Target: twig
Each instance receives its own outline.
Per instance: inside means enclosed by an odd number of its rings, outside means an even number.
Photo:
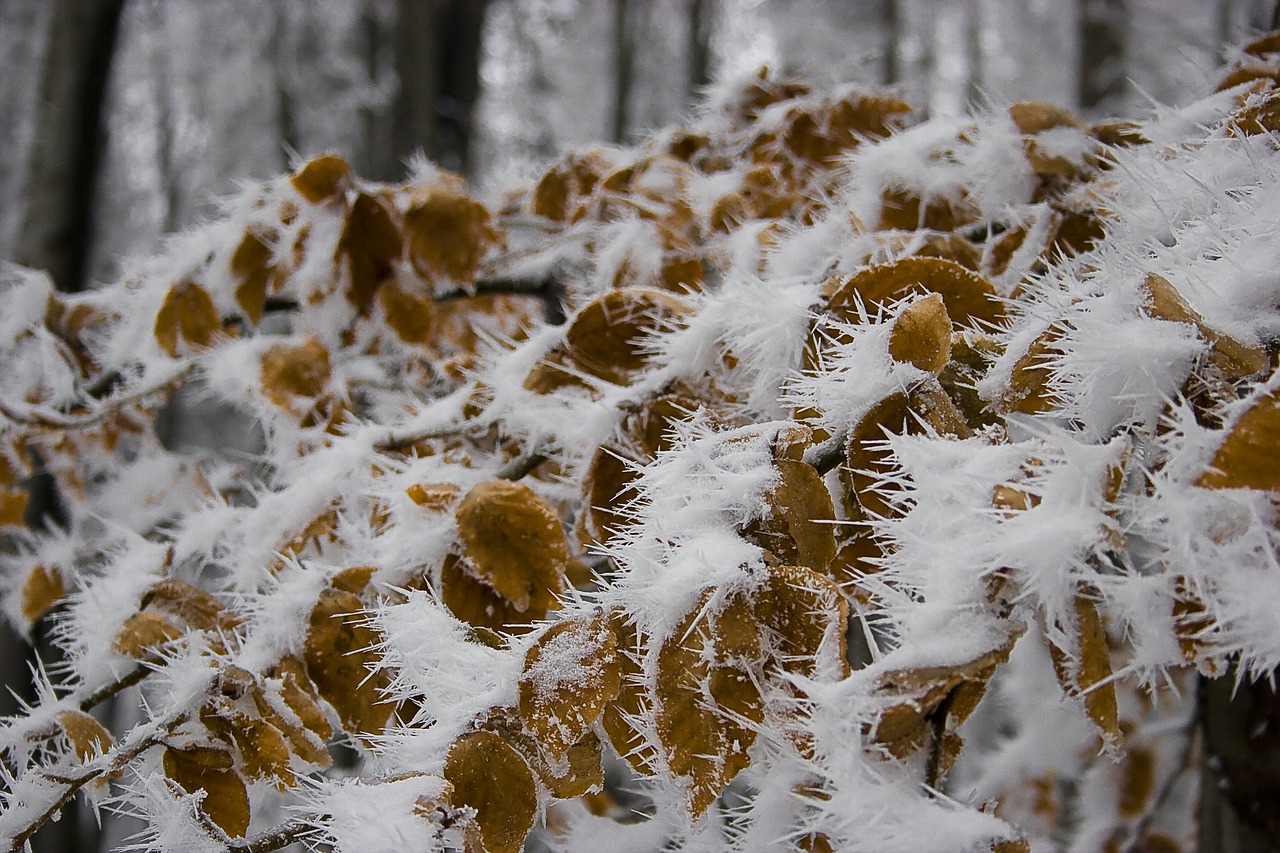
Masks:
[[[539,451],[535,451],[527,455],[513,460],[498,471],[495,476],[500,479],[504,479],[514,481],[522,478],[531,472],[548,459],[546,455]]]
[[[140,739],[138,743],[120,749],[107,761],[105,755],[91,764],[91,768],[77,776],[69,777],[60,777],[42,773],[46,779],[64,784],[66,788],[48,808],[25,827],[12,835],[9,853],[22,853],[28,840],[44,825],[62,810],[81,788],[95,779],[119,771],[131,761],[152,747],[158,745],[175,728],[186,720],[186,714],[180,714],[157,730]]]
[[[102,702],[123,691],[142,682],[146,678],[155,671],[153,667],[141,664],[114,681],[102,687],[90,694],[79,702],[78,706],[81,711],[87,712]]]
[[[952,689],[927,717],[931,727],[931,742],[926,764],[925,784],[931,791],[941,791],[940,785],[943,772],[942,764],[947,720],[956,691]]]
[[[479,296],[500,295],[513,295],[540,296],[560,288],[560,281],[556,276],[549,274],[538,278],[527,278],[504,276],[481,278],[476,279],[472,288],[460,288],[435,295],[435,302],[445,302]]]
[[[17,411],[4,401],[0,401],[0,415],[17,424],[51,429],[70,430],[82,429],[96,425],[126,406],[154,394],[160,393],[182,381],[194,371],[195,363],[187,363],[175,374],[161,382],[143,387],[119,396],[102,401],[95,410],[83,415],[71,415],[37,406],[28,406],[24,412]]]
[[[309,834],[315,832],[315,826],[300,819],[294,819],[284,823],[253,838],[230,844],[227,848],[235,853],[269,853],[299,841]]]
[[[806,450],[803,457],[803,461],[817,470],[818,474],[824,474],[830,471],[844,458],[845,446],[848,436],[848,429],[840,431],[825,441]]]
[[[390,433],[384,438],[374,443],[373,448],[376,452],[386,453],[399,451],[423,441],[451,438],[475,438],[467,430],[456,428],[422,430],[400,434]]]

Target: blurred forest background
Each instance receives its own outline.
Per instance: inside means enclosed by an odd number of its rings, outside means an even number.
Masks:
[[[297,157],[339,152],[365,177],[403,179],[405,158],[418,149],[448,168],[463,171],[481,191],[535,170],[565,149],[598,141],[627,142],[680,118],[712,82],[752,72],[761,65],[814,77],[899,86],[908,100],[935,116],[1013,100],[1045,100],[1096,115],[1130,113],[1154,102],[1179,103],[1205,91],[1224,44],[1270,25],[1274,0],[274,0],[0,0],[0,258],[50,270],[60,288],[75,290],[118,275],[121,258],[151,250],[161,234],[183,228],[211,210],[211,200],[236,182],[280,173]]]
[[[152,253],[162,237],[214,213],[216,198],[239,182],[279,174],[297,160],[324,152],[340,153],[362,176],[389,181],[404,179],[407,161],[419,150],[446,168],[462,171],[478,192],[498,191],[576,145],[631,142],[689,112],[708,87],[767,66],[811,78],[893,85],[927,115],[955,114],[1016,100],[1046,100],[1093,117],[1138,113],[1160,103],[1184,103],[1210,91],[1226,45],[1274,24],[1275,0],[276,0],[0,0],[0,259],[49,270],[59,288],[76,291],[119,276],[129,257]],[[99,828],[89,814],[72,812],[38,836],[38,850],[95,850],[118,845],[132,827],[118,818]],[[26,643],[0,632],[0,683],[21,696],[27,683]],[[3,695],[0,713],[13,713],[13,700]]]

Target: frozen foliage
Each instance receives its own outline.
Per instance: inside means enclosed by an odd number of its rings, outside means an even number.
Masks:
[[[0,333],[0,518],[14,547],[3,558],[4,614],[24,632],[47,623],[67,660],[39,679],[40,699],[0,728],[0,837],[16,847],[77,794],[143,819],[138,850],[275,849],[297,840],[339,850],[519,850],[528,838],[558,851],[975,851],[1194,849],[1196,673],[1269,679],[1280,663],[1276,437],[1280,432],[1278,242],[1280,96],[1274,38],[1244,50],[1219,94],[1138,122],[1094,125],[1042,103],[913,125],[910,107],[887,94],[756,76],[721,88],[698,118],[632,149],[584,149],[489,204],[466,195],[459,180],[423,164],[403,186],[364,183],[331,156],[229,198],[221,214],[96,294],[58,296],[40,273],[7,267]],[[185,399],[235,407],[245,433],[231,453],[157,431]],[[24,480],[38,463],[57,481],[61,523],[26,529]],[[87,712],[117,693],[139,707],[134,727],[112,733]]]

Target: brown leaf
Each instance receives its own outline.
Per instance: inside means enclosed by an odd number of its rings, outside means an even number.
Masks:
[[[455,484],[449,483],[437,484],[413,484],[406,489],[406,495],[417,505],[431,512],[452,512],[461,500],[462,496],[461,488]]]
[[[1063,330],[1057,326],[1050,326],[1036,338],[1014,365],[1009,384],[999,402],[1004,411],[1036,414],[1048,411],[1054,406],[1054,397],[1049,388],[1049,382],[1052,376],[1051,360],[1058,356],[1057,345],[1063,334]]]
[[[1209,468],[1196,481],[1197,486],[1212,489],[1245,488],[1276,492],[1280,490],[1280,459],[1275,451],[1280,445],[1280,393],[1269,391],[1258,395],[1228,430]]]
[[[623,508],[638,495],[633,486],[637,474],[628,463],[636,461],[617,448],[602,444],[594,453],[583,481],[583,509],[579,533],[581,539],[587,544],[604,544],[618,530],[627,524],[628,520]]]
[[[20,490],[4,488],[0,488],[0,527],[23,527],[29,500],[29,496],[27,492]]]
[[[808,464],[782,457],[773,463],[780,478],[765,496],[767,516],[752,521],[743,529],[743,535],[769,552],[770,558],[778,563],[802,565],[819,572],[826,572],[835,554],[835,513],[830,494],[821,476]]]
[[[1123,736],[1119,724],[1117,700],[1114,684],[1110,681],[1112,674],[1109,647],[1104,626],[1095,604],[1096,591],[1082,583],[1074,599],[1074,610],[1066,624],[1058,622],[1057,627],[1065,633],[1067,645],[1064,649],[1051,642],[1050,651],[1055,673],[1065,693],[1070,696],[1082,699],[1085,710],[1108,746],[1117,746]]]
[[[836,286],[827,301],[827,312],[840,319],[853,320],[857,317],[856,306],[859,298],[869,309],[914,293],[937,294],[942,298],[948,318],[962,326],[972,326],[980,322],[997,324],[1005,317],[1005,310],[992,285],[983,277],[953,261],[941,258],[917,256],[867,268]]]
[[[274,404],[288,411],[297,411],[297,398],[311,399],[320,396],[328,386],[331,374],[329,352],[323,344],[314,338],[308,338],[300,344],[294,345],[283,343],[274,345],[265,351],[261,359],[261,379],[264,395]]]
[[[381,637],[364,621],[362,600],[353,593],[326,588],[321,594],[310,616],[310,625],[304,646],[307,673],[320,695],[336,709],[346,731],[354,735],[379,734],[392,713],[392,704],[383,701],[382,691],[389,686],[389,675],[382,669],[370,670],[381,659],[376,649]]]
[[[905,435],[922,435],[929,429],[942,436],[966,437],[971,433],[963,415],[937,383],[926,383],[909,394],[895,392],[882,400],[870,409],[850,432],[846,452],[849,479],[860,506],[872,515],[886,517],[892,512],[889,496],[899,488],[896,484],[880,481],[895,468],[892,454],[883,444],[886,434]]]
[[[428,281],[443,279],[465,283],[471,281],[489,248],[497,244],[500,235],[490,224],[491,217],[487,208],[481,203],[460,192],[438,187],[415,200],[405,215],[404,224],[410,260],[418,274]]]
[[[835,583],[829,577],[801,566],[784,565],[770,568],[767,580],[755,597],[755,612],[758,623],[768,630],[773,657],[784,670],[811,678],[819,673],[819,659],[826,650],[827,659],[837,661],[848,674],[845,650],[845,631],[848,619],[848,606]]]
[[[1154,318],[1175,322],[1194,325],[1207,342],[1213,346],[1211,361],[1222,370],[1227,379],[1234,380],[1257,374],[1270,364],[1266,350],[1258,346],[1251,346],[1214,330],[1208,326],[1203,317],[1188,304],[1169,281],[1161,276],[1153,273],[1148,275],[1142,287],[1145,300],[1145,313]]]
[[[290,183],[299,194],[312,204],[327,204],[344,200],[346,192],[354,186],[354,179],[349,166],[341,157],[334,155],[322,155],[309,161],[296,173],[290,177]]]
[[[209,347],[221,328],[220,316],[208,291],[195,282],[183,281],[170,288],[156,316],[154,327],[154,335],[162,350],[171,357],[178,357],[180,342],[185,342],[190,350],[196,351]]]
[[[20,607],[22,616],[28,626],[33,625],[65,596],[66,592],[64,583],[60,570],[55,566],[38,565],[33,566],[23,583],[21,589]]]
[[[643,671],[640,661],[645,652],[635,627],[620,613],[613,613],[610,617],[613,632],[617,640],[617,659],[620,675],[620,690],[615,700],[608,705],[603,713],[602,724],[615,751],[625,759],[635,772],[643,776],[651,775],[656,755],[650,744],[641,737],[629,720],[641,718],[646,706],[645,693],[642,683]]]
[[[903,758],[928,743],[935,731],[932,716],[945,713],[942,723],[945,733],[950,734],[972,714],[984,695],[990,680],[1000,665],[1007,661],[1019,634],[1013,635],[1001,646],[971,660],[957,665],[926,667],[891,671],[881,676],[876,690],[892,702],[881,715],[875,730],[874,739],[896,757]],[[961,744],[957,741],[953,745],[957,755]]]
[[[444,559],[441,571],[441,600],[456,617],[475,628],[498,632],[522,633],[530,629],[530,623],[545,618],[546,612],[531,608],[528,614],[517,612],[511,603],[496,592],[492,586],[478,579],[478,573],[466,558],[455,553],[449,553]]]
[[[654,692],[656,729],[668,772],[686,785],[686,802],[694,819],[702,816],[733,778],[749,765],[748,750],[754,742],[765,712],[758,688],[748,672],[736,666],[710,664],[703,650],[714,642],[703,625],[698,631],[690,631],[690,622],[701,615],[696,607],[684,624],[678,627],[658,651],[656,681]]]
[[[345,265],[349,274],[348,300],[362,313],[369,309],[383,283],[391,277],[393,262],[402,256],[402,237],[393,212],[383,200],[366,193],[359,193],[347,214],[335,249],[334,260],[336,264]]]
[[[621,674],[616,651],[616,639],[605,615],[601,613],[589,619],[566,620],[553,626],[527,652],[519,685],[519,707],[526,729],[548,754],[550,764],[559,765],[572,747],[583,739],[609,703],[615,699],[621,688]]]
[[[170,578],[158,582],[150,587],[143,595],[140,602],[140,610],[152,612],[162,615],[172,623],[196,630],[229,630],[240,624],[241,620],[215,597],[209,593],[183,580]]]
[[[128,617],[113,641],[113,650],[119,654],[138,659],[149,659],[163,646],[179,639],[183,636],[183,630],[168,619],[155,613],[141,612]]]
[[[453,804],[474,808],[487,853],[519,853],[532,826],[537,812],[537,793],[533,774],[524,759],[499,735],[486,731],[477,731],[463,736],[456,741],[447,758],[443,776],[453,787]]]
[[[165,776],[190,793],[204,791],[206,795],[199,806],[206,816],[232,838],[243,837],[248,830],[250,819],[250,806],[245,783],[235,771],[230,768],[230,756],[226,756],[226,766],[214,766],[201,751],[167,747],[164,752],[163,763]]]
[[[70,742],[78,760],[84,762],[103,753],[113,745],[114,741],[109,731],[93,717],[87,713],[77,710],[68,709],[58,713],[58,723]]]
[[[463,500],[456,513],[459,536],[466,550],[467,567],[476,573],[476,577],[490,586],[516,610],[532,619],[541,618],[552,607],[567,588],[564,571],[569,549],[557,514],[526,485],[503,480],[492,480],[474,487]]]
[[[538,393],[548,393],[567,384],[579,384],[572,371],[580,371],[618,385],[626,385],[649,364],[649,355],[645,348],[650,334],[670,326],[693,309],[691,303],[670,293],[645,288],[610,291],[588,303],[575,316],[567,329],[564,342],[550,354],[547,360],[534,369],[526,380],[525,387]]]
[[[295,656],[286,656],[273,668],[272,677],[280,682],[277,693],[279,699],[298,721],[306,732],[298,732],[293,725],[281,727],[289,737],[294,752],[310,763],[324,768],[330,764],[329,754],[324,744],[333,733],[327,715],[318,703],[319,696],[314,685],[307,676],[303,662]]]
[[[435,315],[435,307],[433,299],[426,293],[415,293],[403,288],[394,281],[389,281],[379,290],[378,297],[388,325],[403,342],[413,344],[423,344],[432,340]]]
[[[912,364],[919,369],[937,375],[946,365],[950,359],[952,325],[941,296],[935,293],[924,299],[914,302],[900,313],[894,320],[888,346],[889,355],[896,361]]]
[[[230,261],[231,274],[239,281],[235,291],[235,298],[246,318],[254,325],[260,323],[264,315],[269,283],[275,273],[273,262],[274,252],[272,246],[278,235],[259,227],[250,226],[246,230]]]

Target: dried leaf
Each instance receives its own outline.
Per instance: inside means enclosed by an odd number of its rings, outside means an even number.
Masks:
[[[404,224],[410,260],[418,274],[429,281],[443,278],[457,282],[470,282],[489,248],[497,243],[499,234],[490,224],[491,214],[483,204],[462,193],[443,188],[435,188],[415,200],[405,215]]]
[[[29,496],[27,492],[13,489],[0,488],[0,527],[20,527],[24,525],[26,512],[29,502]]]
[[[230,756],[226,756],[227,762],[225,767],[213,766],[201,751],[185,750],[168,747],[164,751],[163,762],[165,776],[190,793],[205,791],[200,808],[209,819],[231,838],[243,837],[248,830],[250,819],[250,806],[245,783],[235,771],[230,768]]]
[[[1005,310],[992,285],[978,274],[953,261],[941,258],[917,256],[867,268],[841,283],[833,291],[827,301],[827,312],[840,319],[855,320],[857,315],[856,307],[859,300],[870,309],[913,293],[937,294],[942,298],[948,318],[962,326],[972,326],[981,323],[997,324],[1005,317]]]
[[[765,549],[774,561],[784,564],[797,564],[825,573],[835,555],[835,513],[830,494],[821,476],[808,464],[783,458],[773,462],[778,474],[778,480],[765,497],[767,515],[748,524],[743,531],[745,537]]]
[[[183,630],[161,615],[149,612],[140,612],[129,617],[125,622],[113,641],[113,649],[116,653],[136,659],[150,659],[162,646],[180,639],[183,635]]]
[[[836,664],[846,675],[848,666],[845,645],[845,636],[848,619],[848,605],[830,578],[802,566],[783,565],[770,568],[767,580],[755,597],[755,612],[758,623],[767,630],[773,658],[784,670],[807,677],[815,677],[825,665]]]
[[[572,747],[583,739],[609,703],[615,699],[621,688],[621,671],[616,654],[616,639],[604,614],[600,613],[589,619],[566,620],[553,626],[527,652],[519,685],[519,705],[526,729],[547,753],[550,765],[559,765]]]
[[[348,300],[362,313],[369,309],[383,283],[391,277],[393,262],[400,258],[403,252],[402,237],[396,223],[394,214],[383,200],[366,193],[359,193],[347,214],[335,249],[334,260],[336,264],[345,265],[349,274]]]
[[[170,288],[156,316],[154,327],[154,335],[161,349],[171,357],[178,357],[180,342],[185,342],[189,350],[197,351],[209,347],[221,329],[221,318],[208,291],[195,282],[183,281]]]
[[[140,601],[140,610],[158,613],[174,624],[197,630],[229,630],[240,624],[241,620],[215,597],[204,590],[185,581],[170,578],[157,582],[144,593]]]
[[[354,180],[349,166],[341,157],[334,155],[322,155],[309,161],[296,173],[290,177],[290,183],[299,194],[312,204],[325,204],[344,200],[346,192],[354,186]]]
[[[1206,654],[1207,643],[1205,637],[1215,627],[1215,621],[1208,613],[1204,601],[1195,591],[1186,576],[1178,576],[1174,582],[1174,601],[1172,611],[1175,633],[1185,662],[1203,668],[1213,668],[1213,659]]]
[[[1065,694],[1082,699],[1085,711],[1098,729],[1108,747],[1117,746],[1122,738],[1115,688],[1111,681],[1112,673],[1109,648],[1103,623],[1094,601],[1096,592],[1083,583],[1074,598],[1074,608],[1067,624],[1056,623],[1067,639],[1068,646],[1064,649],[1051,642],[1050,651],[1055,673]]]
[[[619,613],[612,613],[610,619],[613,633],[617,639],[617,659],[620,675],[620,688],[617,697],[606,708],[602,717],[602,724],[615,751],[625,759],[635,772],[643,776],[651,775],[657,757],[652,747],[637,731],[630,721],[642,718],[646,705],[645,692],[642,685],[643,671],[640,661],[645,652],[635,627]]]
[[[941,722],[944,733],[950,734],[972,714],[984,695],[988,684],[999,666],[1006,663],[1019,634],[1012,634],[1003,645],[971,660],[957,665],[928,667],[890,671],[880,677],[876,688],[890,703],[882,713],[875,730],[875,740],[896,757],[903,758],[930,742],[935,730],[933,717],[938,714],[946,715]],[[961,745],[958,739],[952,743],[953,761]],[[945,772],[949,763],[944,761],[938,770]],[[940,744],[940,750],[945,753],[948,744]]]
[[[921,370],[937,375],[946,365],[950,359],[952,325],[941,296],[935,293],[924,299],[912,303],[895,318],[891,332],[888,347],[889,355],[896,361],[911,364]]]
[[[1008,387],[999,401],[1004,411],[1036,414],[1048,411],[1054,406],[1054,398],[1048,386],[1053,372],[1050,363],[1059,354],[1057,345],[1063,334],[1062,329],[1057,326],[1050,326],[1035,339],[1014,366]]]
[[[638,475],[630,464],[636,462],[614,447],[602,444],[594,453],[583,481],[583,510],[579,534],[585,544],[604,544],[618,530],[628,522],[624,507],[638,495],[632,485]]]
[[[246,230],[230,261],[231,274],[239,282],[235,291],[235,298],[246,318],[254,325],[260,323],[264,315],[269,283],[275,272],[273,264],[274,252],[272,246],[278,236],[259,227],[250,226]]]
[[[435,316],[435,304],[429,293],[413,293],[393,281],[383,285],[377,294],[388,325],[403,342],[413,344],[423,344],[432,340]]]
[[[1269,391],[1258,395],[1228,430],[1209,468],[1196,481],[1197,486],[1212,489],[1245,488],[1276,492],[1280,490],[1280,460],[1275,449],[1280,446],[1280,392]]]
[[[279,680],[278,697],[311,737],[299,737],[292,726],[283,729],[290,737],[294,752],[300,755],[306,762],[326,767],[329,763],[329,757],[324,745],[333,732],[327,715],[318,703],[319,696],[314,685],[307,676],[303,662],[295,656],[286,656],[273,668],[272,677]],[[308,754],[307,747],[317,741],[323,754]]]
[[[21,589],[20,607],[22,616],[28,626],[32,626],[64,597],[66,593],[64,582],[60,571],[56,566],[37,565],[33,566],[23,583]]]
[[[519,613],[510,602],[496,592],[492,586],[478,579],[478,573],[465,557],[450,552],[444,559],[441,571],[440,593],[442,602],[459,619],[478,629],[485,629],[495,632],[523,633],[529,629],[530,623],[546,617],[546,613],[533,608],[526,614]]]
[[[78,760],[84,762],[103,753],[112,746],[114,742],[111,734],[101,723],[89,714],[78,710],[67,709],[58,714],[58,723],[69,741]]]
[[[414,484],[406,489],[406,495],[416,504],[431,512],[452,512],[461,500],[462,496],[461,488],[455,484],[449,483],[437,484]]]
[[[456,741],[447,758],[443,776],[453,787],[453,803],[475,809],[485,849],[489,853],[520,853],[537,814],[537,792],[533,774],[524,759],[499,735],[486,731],[477,731],[463,736]]]
[[[261,381],[264,395],[274,404],[288,411],[299,412],[297,398],[311,399],[320,396],[328,386],[331,374],[329,352],[323,344],[314,338],[309,338],[300,344],[292,345],[284,343],[276,344],[266,350],[261,359]]]
[[[389,685],[389,677],[385,670],[374,668],[380,659],[376,649],[380,639],[378,634],[366,624],[362,615],[363,605],[359,597],[353,593],[326,588],[321,594],[310,616],[310,625],[304,646],[307,673],[320,695],[336,709],[346,731],[355,735],[380,733],[392,712],[392,704],[383,701],[383,692]]]
[[[1155,318],[1180,323],[1194,325],[1207,342],[1213,346],[1211,361],[1220,368],[1228,379],[1235,380],[1256,374],[1267,368],[1270,362],[1266,351],[1263,347],[1249,345],[1217,332],[1208,326],[1203,317],[1194,310],[1168,280],[1153,273],[1148,275],[1143,285],[1145,313]]]
[[[564,343],[552,352],[546,360],[531,372],[524,386],[538,393],[548,393],[567,384],[579,384],[572,371],[583,372],[618,385],[625,385],[648,365],[649,355],[646,346],[650,335],[671,325],[692,310],[691,303],[670,293],[646,288],[630,288],[608,292],[590,302],[575,315],[566,332]]]
[[[472,488],[456,512],[459,536],[466,549],[467,567],[476,573],[476,577],[490,586],[516,610],[531,619],[541,618],[567,589],[564,571],[569,549],[557,514],[526,485],[503,480],[492,480]]]
[[[733,778],[749,765],[747,751],[756,739],[756,727],[762,722],[764,711],[759,689],[749,674],[737,666],[709,664],[703,649],[712,642],[705,629],[691,633],[684,624],[677,629],[658,652],[654,697],[656,729],[668,772],[675,778],[684,780],[687,804],[695,820],[703,815]],[[696,607],[691,619],[700,615]]]

